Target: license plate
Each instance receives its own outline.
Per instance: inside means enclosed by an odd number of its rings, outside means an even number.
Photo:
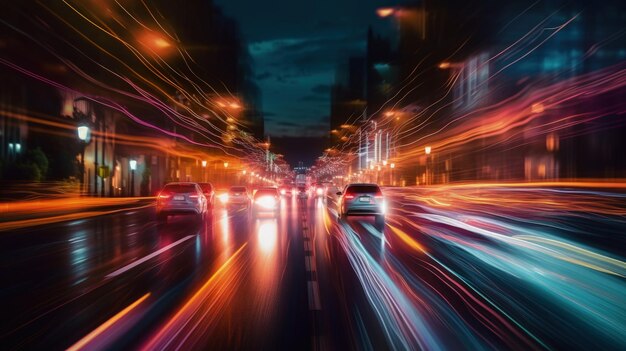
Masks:
[[[365,196],[364,197],[360,197],[360,202],[370,202],[370,198]]]
[[[173,197],[173,200],[180,201],[184,200],[185,199],[184,196],[180,195],[177,195]]]

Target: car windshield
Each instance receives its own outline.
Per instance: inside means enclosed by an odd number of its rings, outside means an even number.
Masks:
[[[193,184],[170,184],[165,186],[163,190],[167,192],[178,193],[185,193],[196,192],[196,186]]]
[[[242,193],[246,192],[246,188],[244,187],[231,187],[229,191],[231,193]]]
[[[346,193],[376,193],[380,192],[380,190],[378,186],[372,185],[352,185],[347,188]]]

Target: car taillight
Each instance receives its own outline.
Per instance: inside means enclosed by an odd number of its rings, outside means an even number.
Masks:
[[[346,199],[353,199],[355,196],[352,194],[345,194],[344,197]]]
[[[167,199],[171,196],[168,194],[160,193],[158,196],[159,199]]]
[[[195,194],[197,195],[190,195],[189,197],[192,199],[198,199],[199,197],[199,195]]]

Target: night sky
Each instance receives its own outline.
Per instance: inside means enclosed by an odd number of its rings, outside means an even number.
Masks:
[[[330,86],[333,81],[337,64],[345,61],[352,55],[364,55],[367,27],[371,25],[378,31],[388,29],[391,23],[376,16],[375,9],[381,6],[389,5],[389,1],[361,0],[322,0],[310,1],[276,0],[271,2],[251,0],[215,0],[216,4],[222,7],[225,13],[237,21],[253,58],[257,82],[262,91],[266,133],[274,137],[283,136],[297,136],[318,137],[328,135],[329,123]]]

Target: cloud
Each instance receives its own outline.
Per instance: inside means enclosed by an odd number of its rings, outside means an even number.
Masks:
[[[266,71],[260,74],[257,74],[255,78],[258,80],[262,80],[270,78],[273,76],[269,71]]]
[[[301,96],[300,100],[310,102],[325,102],[329,101],[329,97],[324,96],[312,95],[307,95],[302,97]]]
[[[312,92],[316,94],[326,94],[326,95],[330,92],[331,86],[328,84],[318,84],[311,89]]]

